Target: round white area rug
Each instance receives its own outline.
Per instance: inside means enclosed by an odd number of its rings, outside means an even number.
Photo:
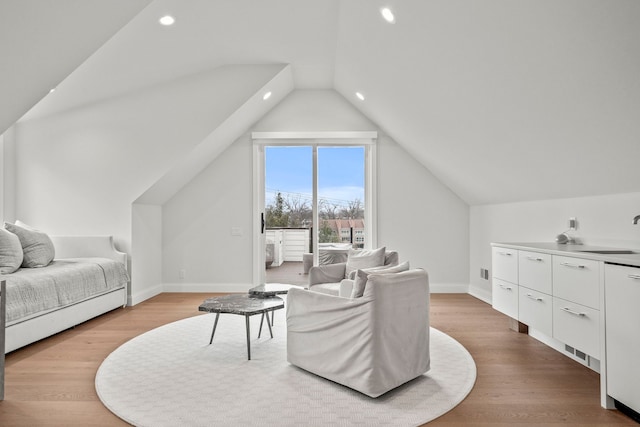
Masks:
[[[247,360],[245,316],[221,313],[212,346],[208,345],[215,314],[197,316],[168,324],[143,334],[125,343],[108,356],[97,371],[95,384],[98,396],[107,408],[124,420],[136,426],[347,426],[416,426],[427,422],[447,412],[463,400],[472,389],[476,378],[476,365],[466,349],[454,339],[435,329],[431,329],[431,370],[422,376],[375,399],[307,372],[288,363],[286,359],[286,329],[284,310],[277,310],[272,340],[265,321],[261,338],[256,338],[261,315],[251,316],[251,360]]]

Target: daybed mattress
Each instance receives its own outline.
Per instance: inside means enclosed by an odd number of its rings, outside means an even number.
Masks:
[[[41,268],[21,268],[14,273],[2,276],[7,284],[7,300],[6,304],[7,326],[29,319],[53,310],[89,299],[125,287],[128,281],[128,275],[123,264],[107,258],[70,258],[53,260],[48,266]]]

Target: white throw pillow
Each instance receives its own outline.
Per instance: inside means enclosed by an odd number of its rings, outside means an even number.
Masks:
[[[410,262],[406,261],[402,263],[392,267],[376,267],[378,268],[361,269],[357,271],[356,278],[354,282],[352,291],[351,298],[357,298],[362,297],[364,292],[369,275],[374,274],[399,273],[410,269],[409,263]]]
[[[53,259],[55,255],[55,249],[51,240],[47,234],[41,231],[32,228],[23,223],[18,222],[15,224],[4,222],[5,229],[16,235],[19,239],[22,247],[24,257],[22,263],[22,267],[28,268],[43,267],[47,266]]]
[[[10,274],[16,271],[21,265],[23,261],[23,249],[18,236],[5,229],[0,229],[0,274]]]
[[[350,278],[349,276],[352,271],[367,268],[382,266],[384,265],[386,247],[382,247],[374,250],[350,250],[347,258],[344,278]]]

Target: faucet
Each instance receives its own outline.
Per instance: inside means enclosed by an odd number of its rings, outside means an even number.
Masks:
[[[640,215],[636,215],[633,220],[633,224],[636,225],[637,225],[640,219]]]

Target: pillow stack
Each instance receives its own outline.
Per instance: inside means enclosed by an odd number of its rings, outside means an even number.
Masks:
[[[55,255],[55,248],[49,236],[45,233],[35,229],[17,220],[15,224],[4,222],[4,229],[0,229],[0,273],[5,274],[11,274],[21,267],[26,268],[46,267],[53,259]]]
[[[402,263],[391,267],[384,266],[357,270],[356,276],[352,291],[351,298],[358,298],[363,296],[367,281],[370,275],[373,274],[399,273],[404,271],[408,271],[410,268],[409,262],[406,261]]]
[[[356,270],[362,269],[383,266],[385,258],[386,247],[382,247],[374,250],[350,250],[348,256],[345,269],[345,279],[354,279]]]

